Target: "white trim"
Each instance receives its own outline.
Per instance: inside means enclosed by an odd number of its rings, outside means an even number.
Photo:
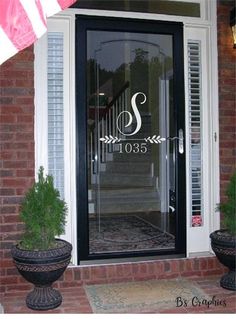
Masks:
[[[190,200],[189,187],[187,187],[187,257],[192,253],[204,251],[212,251],[209,238],[209,234],[220,227],[220,214],[215,210],[220,198],[219,158],[219,117],[218,98],[219,94],[218,89],[218,66],[217,43],[217,5],[216,1],[208,1],[207,6],[207,15],[210,20],[208,26],[189,24],[185,26],[185,44],[187,39],[200,40],[203,45],[201,55],[203,57],[202,72],[202,102],[203,120],[202,124],[203,136],[203,168],[204,212],[204,216],[207,217],[206,224],[200,228],[195,228],[189,227],[190,223],[189,217],[190,205]],[[187,144],[186,167],[186,172],[189,172],[189,149]],[[188,124],[188,114],[186,111],[186,133],[189,129]],[[187,94],[187,82],[185,82],[185,91]],[[186,93],[186,106],[188,102],[188,98]],[[187,174],[187,185],[189,185],[189,179]],[[185,70],[185,79],[187,79],[186,75],[187,70]],[[201,238],[201,243],[196,239]],[[186,50],[184,56],[188,56]],[[185,60],[185,68],[187,63]]]
[[[191,159],[189,157],[190,151],[188,142],[186,148],[186,157],[187,195],[187,200],[188,204],[187,209],[187,238],[188,254],[196,252],[209,251],[209,214],[207,209],[208,205],[207,199],[209,198],[208,193],[208,156],[209,158],[208,149],[208,141],[206,133],[207,121],[207,110],[209,103],[208,94],[207,63],[206,47],[207,43],[207,29],[203,27],[185,27],[185,48],[187,48],[188,40],[196,40],[200,41],[201,71],[201,121],[201,129],[202,135],[201,142],[202,152],[205,156],[202,156],[202,166],[205,170],[202,170],[202,186],[204,190],[202,194],[203,210],[202,214],[203,220],[203,226],[199,227],[191,227],[191,205],[190,198],[191,196],[190,191],[191,187],[190,182],[191,182],[189,174],[190,170],[190,163]],[[186,81],[185,85],[186,115],[186,141],[189,141],[189,116],[188,107],[189,103],[188,98],[188,62],[185,58],[185,77]]]
[[[220,228],[220,213],[215,211],[216,206],[220,201],[220,175],[219,168],[220,170],[219,153],[219,100],[218,77],[218,61],[217,38],[217,5],[216,1],[210,1],[210,10],[211,14],[212,26],[209,31],[210,33],[210,42],[211,44],[209,50],[210,77],[211,81],[209,82],[210,90],[210,105],[211,105],[209,117],[210,123],[210,138],[211,146],[210,159],[211,167],[210,165],[211,173],[211,201],[212,206],[210,210],[212,213],[213,217],[211,220],[210,228],[210,232]]]
[[[77,255],[76,204],[76,192],[75,153],[75,91],[73,83],[75,82],[74,65],[75,56],[74,51],[74,24],[71,17],[62,17],[59,19],[52,19],[48,21],[48,32],[62,32],[64,41],[64,50],[63,54],[64,74],[63,88],[64,94],[64,148],[64,195],[68,208],[67,223],[65,229],[65,235],[60,236],[73,244],[72,262],[77,264]],[[47,102],[47,34],[39,40],[35,46],[35,143],[36,165],[36,173],[40,165],[44,166],[46,172],[48,172],[48,127],[46,123],[48,122]]]
[[[137,19],[166,21],[183,22],[186,24],[201,24],[201,25],[210,23],[212,3],[217,0],[173,0],[171,1],[184,2],[189,2],[200,3],[200,17],[192,17],[184,16],[170,15],[151,13],[134,12],[126,11],[99,10],[93,9],[67,9],[57,14],[57,16],[67,14],[73,16],[77,14],[95,16],[111,17],[130,18]]]
[[[37,172],[39,167],[43,166],[46,172],[48,172],[48,160],[47,162],[48,154],[48,125],[46,125],[48,117],[47,102],[47,54],[46,56],[47,48],[47,33],[42,37],[35,43],[34,48],[35,59],[34,66],[34,72],[35,94],[35,123],[34,127],[35,133],[35,177],[37,177]]]

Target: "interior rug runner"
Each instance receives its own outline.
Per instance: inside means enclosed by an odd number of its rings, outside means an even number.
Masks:
[[[149,250],[170,249],[175,247],[175,237],[167,232],[164,232],[159,228],[137,216],[133,215],[134,216],[117,216],[101,217],[99,221],[92,218],[89,222],[89,241],[90,253],[98,253],[112,251],[126,251]]]
[[[181,279],[171,279],[141,281],[109,284],[89,285],[85,286],[86,293],[94,313],[149,313],[159,313],[161,310],[177,308],[177,297],[188,300],[191,303],[192,298],[205,299],[209,299],[209,296],[194,282],[181,278]]]

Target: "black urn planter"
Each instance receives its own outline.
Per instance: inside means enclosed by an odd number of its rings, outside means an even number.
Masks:
[[[220,284],[223,288],[236,291],[236,275],[235,271],[236,257],[236,236],[233,236],[228,233],[227,230],[218,230],[210,234],[212,248],[216,255],[216,256],[221,263],[225,266],[229,268],[229,272],[227,274],[223,275],[220,281]]]
[[[26,305],[30,308],[36,310],[46,310],[58,307],[62,301],[62,297],[59,291],[51,287],[52,283],[56,281],[62,275],[69,263],[71,258],[72,245],[64,240],[56,239],[57,247],[53,249],[36,251],[24,250],[18,247],[20,245],[13,246],[11,251],[14,262],[19,272],[26,280],[35,285],[34,289],[26,296]]]

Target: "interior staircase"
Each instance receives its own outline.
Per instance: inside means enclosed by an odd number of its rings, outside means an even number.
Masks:
[[[103,171],[100,171],[100,187],[95,187],[92,191],[92,195],[91,202],[96,203],[98,209],[99,205],[101,214],[130,213],[157,211],[160,211],[160,203],[158,191],[156,189],[156,177],[153,176],[153,160],[151,154],[151,146],[147,142],[148,149],[146,153],[125,153],[127,152],[120,153],[119,150],[114,150],[109,157],[110,160],[103,164]],[[142,118],[142,127],[139,132],[135,135],[135,138],[140,139],[147,137],[151,135],[151,116],[148,114],[141,114]],[[132,143],[137,141],[126,141]]]

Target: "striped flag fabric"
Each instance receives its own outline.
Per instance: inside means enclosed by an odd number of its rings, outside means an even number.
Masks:
[[[72,5],[76,0],[0,0],[0,65],[16,53],[32,44],[44,34],[47,30],[46,18],[47,18]]]

